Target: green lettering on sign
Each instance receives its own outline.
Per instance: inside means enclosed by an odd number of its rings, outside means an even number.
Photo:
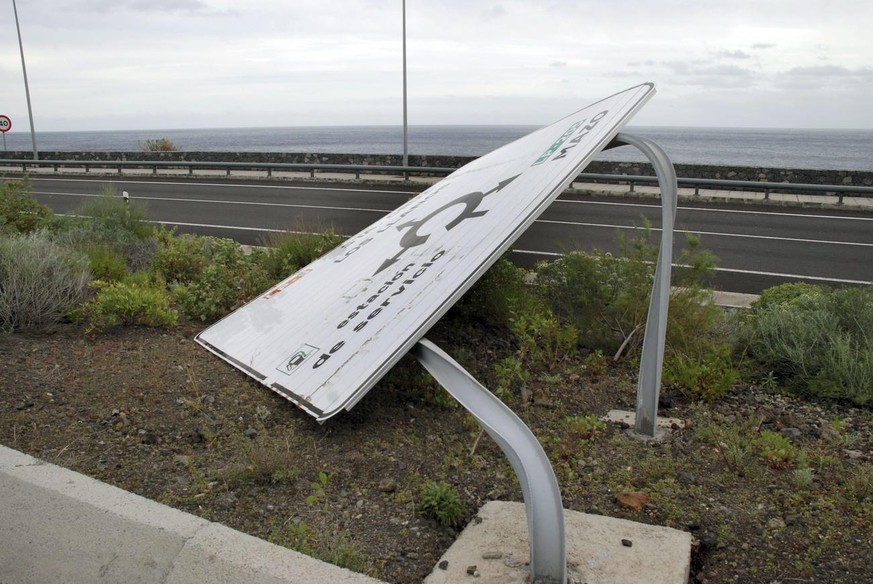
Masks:
[[[534,166],[541,164],[548,160],[561,146],[586,120],[582,120],[577,122],[572,125],[531,165]]]

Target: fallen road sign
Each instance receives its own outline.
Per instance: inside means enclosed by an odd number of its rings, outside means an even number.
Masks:
[[[244,306],[202,331],[196,338],[201,345],[322,421],[354,405],[393,365],[397,363],[556,198],[654,94],[653,84],[642,84],[606,98],[471,162]]]

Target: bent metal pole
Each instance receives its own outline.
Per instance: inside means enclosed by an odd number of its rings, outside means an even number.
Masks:
[[[638,383],[635,428],[636,433],[646,437],[655,437],[657,425],[657,411],[664,356],[672,266],[672,245],[678,194],[677,180],[674,167],[663,149],[651,140],[620,132],[604,150],[624,145],[634,146],[646,156],[653,166],[657,177],[661,195],[662,219],[662,232],[657,264],[646,324]]]

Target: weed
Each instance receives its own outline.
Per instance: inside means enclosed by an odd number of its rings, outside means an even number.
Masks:
[[[606,424],[594,415],[577,416],[569,416],[564,419],[564,423],[568,431],[574,439],[587,441],[593,439],[605,430]]]
[[[687,355],[675,353],[668,358],[664,364],[663,377],[664,385],[676,389],[691,400],[712,401],[719,398],[739,380],[739,374],[731,365],[730,354],[727,346],[723,345],[717,348],[699,355]]]
[[[795,446],[784,436],[776,432],[767,430],[761,432],[755,442],[766,462],[769,467],[776,470],[780,470],[796,466],[800,463],[805,461],[802,451]]]
[[[206,238],[197,235],[187,234],[176,236],[170,231],[161,231],[158,236],[159,246],[152,260],[152,269],[161,275],[169,284],[187,284],[197,279],[203,271],[208,262],[205,250]]]
[[[608,371],[608,358],[604,355],[602,351],[598,349],[589,353],[584,359],[583,364],[586,372],[593,377],[600,377],[605,375]]]
[[[508,356],[494,365],[496,380],[496,384],[495,395],[505,401],[515,394],[519,394],[523,396],[527,395],[526,387],[526,383],[529,377],[529,372],[524,368],[520,359],[515,356]]]
[[[792,470],[792,480],[795,486],[800,489],[808,489],[814,480],[814,473],[812,469],[808,467],[803,467]]]
[[[320,471],[317,477],[317,479],[310,484],[312,491],[310,495],[306,497],[305,502],[310,505],[312,505],[320,501],[323,501],[323,511],[327,511],[329,507],[329,503],[327,497],[327,489],[330,479],[330,475],[324,471]]]
[[[438,482],[428,481],[422,489],[420,511],[424,514],[437,520],[441,525],[455,527],[459,525],[465,510],[455,489],[450,485],[444,482]]]

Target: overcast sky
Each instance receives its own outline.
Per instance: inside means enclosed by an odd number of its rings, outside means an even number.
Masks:
[[[546,124],[603,97],[645,81],[655,82],[658,93],[633,120],[633,125],[834,128],[873,128],[873,0],[407,0],[409,124]],[[329,125],[398,125],[402,123],[402,0],[17,0],[37,131]],[[18,131],[28,131],[26,103],[11,0],[0,0],[0,113],[11,116]]]

